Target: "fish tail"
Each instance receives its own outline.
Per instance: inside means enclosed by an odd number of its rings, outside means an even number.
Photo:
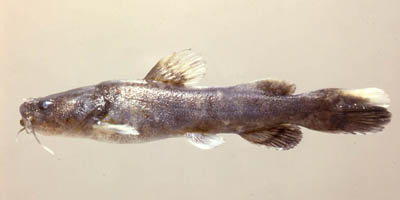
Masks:
[[[363,134],[371,132],[378,132],[383,130],[385,125],[391,121],[391,113],[387,110],[390,100],[388,96],[383,90],[376,88],[366,88],[364,89],[347,90],[339,89],[325,89],[309,93],[307,96],[313,98],[313,108],[306,112],[306,117],[302,119],[301,125],[314,130],[336,133],[342,133]]]

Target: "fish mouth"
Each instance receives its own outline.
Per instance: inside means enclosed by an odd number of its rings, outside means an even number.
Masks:
[[[27,118],[23,118],[20,120],[20,124],[22,127],[17,133],[16,139],[18,142],[18,136],[19,136],[21,132],[26,131],[24,132],[28,134],[33,133],[35,136],[36,134],[32,126],[32,117],[25,117]]]
[[[22,118],[19,122],[22,127],[23,128],[19,130],[17,134],[17,135],[24,131],[28,134],[31,132],[32,128],[31,117],[25,117],[27,118]]]
[[[32,117],[30,116],[23,118],[20,121],[20,125],[24,127],[17,132],[16,139],[17,143],[18,141],[18,136],[19,136],[21,132],[25,131],[28,134],[32,134],[39,145],[45,150],[52,155],[54,155],[54,153],[51,149],[46,146],[42,144],[37,135],[32,125]]]

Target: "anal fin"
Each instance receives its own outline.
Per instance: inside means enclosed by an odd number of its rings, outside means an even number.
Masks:
[[[286,150],[290,149],[294,147],[301,141],[302,135],[300,128],[298,126],[290,124],[282,124],[277,126],[269,128],[262,130],[253,131],[239,134],[240,136],[252,143],[266,146],[273,147],[279,150]]]

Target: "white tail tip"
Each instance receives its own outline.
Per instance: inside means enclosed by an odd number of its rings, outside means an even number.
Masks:
[[[390,99],[388,95],[382,90],[378,88],[366,88],[362,89],[346,90],[343,92],[347,95],[349,95],[359,97],[367,100],[368,102],[369,103],[375,106],[383,107],[385,108],[389,107],[390,101]]]

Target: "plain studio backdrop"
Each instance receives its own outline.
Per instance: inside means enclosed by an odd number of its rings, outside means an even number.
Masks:
[[[0,200],[97,199],[238,199],[399,199],[400,167],[400,126],[397,116],[400,110],[399,94],[400,40],[400,1],[356,0],[295,0],[189,1],[183,0],[153,1],[100,1],[0,0],[0,65],[1,69],[0,160]],[[210,86],[231,85],[266,78],[285,79],[297,84],[297,93],[330,87],[349,88],[379,87],[390,95],[392,102],[390,110],[394,114],[392,121],[383,132],[366,136],[320,133],[303,128],[304,140],[295,148],[288,151],[278,151],[254,145],[235,135],[225,135],[226,143],[213,150],[205,151],[195,148],[182,138],[164,140],[148,143],[123,145],[103,143],[85,139],[39,136],[43,143],[55,151],[56,155],[52,157],[38,145],[32,135],[21,134],[17,144],[14,137],[20,128],[19,106],[25,97],[38,97],[112,79],[141,79],[160,58],[185,48],[191,48],[202,55],[207,62],[207,75],[198,85]]]

